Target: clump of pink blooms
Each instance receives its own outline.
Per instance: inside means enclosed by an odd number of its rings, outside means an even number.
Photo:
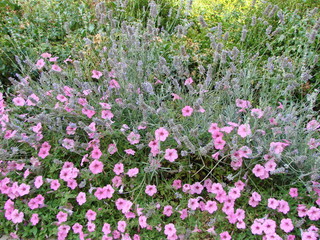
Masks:
[[[310,240],[319,238],[319,230],[316,226],[320,219],[320,184],[314,181],[307,204],[303,202],[305,197],[297,186],[290,186],[286,194],[281,197],[265,196],[258,186],[250,181],[265,184],[284,165],[281,159],[293,144],[290,140],[279,137],[275,128],[273,138],[267,137],[270,129],[281,124],[281,119],[269,116],[270,109],[253,108],[253,103],[244,99],[236,99],[234,104],[237,109],[237,122],[212,120],[205,128],[204,133],[208,141],[199,151],[201,158],[209,157],[212,166],[207,166],[209,174],[200,180],[191,179],[187,182],[179,178],[187,165],[191,166],[190,153],[194,154],[192,140],[183,135],[183,126],[173,126],[172,122],[165,122],[160,125],[145,121],[136,123],[126,122],[127,116],[119,116],[117,109],[122,108],[127,104],[118,92],[125,91],[114,69],[109,72],[92,69],[90,77],[97,80],[108,79],[107,93],[93,89],[63,86],[45,91],[44,95],[34,92],[20,90],[9,101],[0,92],[0,132],[5,142],[24,146],[28,150],[19,152],[25,156],[17,159],[0,160],[0,173],[1,213],[4,217],[0,222],[13,227],[12,237],[23,235],[24,227],[35,226],[41,231],[50,222],[50,227],[55,229],[59,240],[68,239],[71,234],[78,235],[79,239],[129,239],[139,240],[147,232],[157,233],[157,237],[172,240],[182,239],[189,234],[208,234],[214,239],[237,239],[237,233],[247,231],[264,239],[297,239]],[[187,125],[205,111],[202,107],[196,106],[187,99],[183,99],[175,93],[171,93],[175,106],[171,110]],[[44,52],[35,64],[37,70],[57,74],[63,72],[67,67],[60,67],[57,62],[58,58]],[[308,137],[305,144],[311,151],[320,145],[315,133],[319,132],[320,124],[317,120],[310,120],[305,127]],[[48,103],[54,112],[67,116],[54,127],[63,131],[55,132],[50,120],[35,113]],[[212,180],[214,166],[220,163],[230,172],[226,182]],[[259,134],[267,139],[259,155],[253,137]],[[219,219],[228,229],[219,228],[219,224],[200,222],[205,219]],[[16,157],[15,148],[3,148],[1,153]],[[184,86],[196,88],[194,79],[190,77],[184,81]],[[260,130],[254,122],[265,121],[268,127]],[[190,226],[189,219],[193,222],[194,216],[199,216],[199,225]],[[13,127],[15,122],[15,118],[23,120],[23,127]],[[27,114],[20,114],[25,107],[35,109]],[[166,193],[174,195],[176,199],[167,199]],[[273,111],[280,112],[284,109],[282,105]],[[27,83],[27,77],[20,83],[22,87]],[[187,235],[185,225],[192,228]],[[57,141],[54,134],[63,136]],[[159,172],[158,181],[153,178]],[[131,90],[140,94],[140,89]],[[262,216],[259,211],[269,213]],[[163,84],[159,79],[156,84]]]

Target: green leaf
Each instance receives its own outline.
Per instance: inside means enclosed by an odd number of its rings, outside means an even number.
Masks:
[[[92,33],[95,27],[94,24],[90,23],[92,24],[89,24],[89,29],[88,27],[89,32],[91,32]]]

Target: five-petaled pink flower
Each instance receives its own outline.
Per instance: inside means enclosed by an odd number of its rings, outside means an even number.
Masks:
[[[251,135],[251,131],[250,126],[249,124],[243,124],[239,126],[238,131],[237,133],[243,138],[244,138],[249,135]]]
[[[92,78],[98,79],[102,76],[102,72],[96,70],[92,70],[92,75],[93,73]]]
[[[15,105],[18,106],[24,106],[25,104],[25,100],[21,97],[14,97],[16,98],[12,98],[14,99],[12,100]]]
[[[103,170],[103,166],[104,166],[102,162],[98,160],[94,160],[89,166],[90,171],[94,174],[98,174],[102,172]]]
[[[164,157],[165,159],[171,162],[174,162],[178,157],[178,153],[176,149],[166,149]]]
[[[150,196],[153,196],[157,191],[157,189],[155,185],[147,185],[145,191],[146,194]]]
[[[182,110],[182,114],[184,117],[191,116],[193,112],[193,108],[192,108],[189,106],[185,106]]]
[[[80,192],[76,198],[76,200],[80,206],[86,202],[86,194],[84,192]]]
[[[37,69],[39,69],[39,70],[44,67],[45,63],[46,62],[42,59],[39,59],[36,64]]]
[[[54,64],[53,66],[52,64],[52,70],[59,72],[63,71],[62,70],[58,65]]]
[[[164,142],[169,135],[169,133],[165,128],[161,127],[155,131],[155,136],[156,140],[158,140],[162,142]]]

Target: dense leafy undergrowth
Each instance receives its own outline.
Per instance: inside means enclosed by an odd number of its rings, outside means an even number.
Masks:
[[[230,16],[234,11],[225,12],[220,23],[209,17],[198,17],[199,9],[163,1],[136,4],[132,1],[116,1],[104,3],[87,3],[96,11],[86,18],[96,19],[91,27],[85,23],[71,29],[69,39],[75,39],[75,32],[86,35],[83,46],[74,46],[73,54],[67,55],[48,46],[37,54],[15,56],[15,61],[19,70],[10,80],[10,87],[0,93],[0,234],[10,235],[14,239],[258,239],[292,239],[315,240],[319,238],[320,202],[319,167],[320,125],[318,113],[319,63],[319,15],[316,9],[307,9],[300,14],[283,10],[275,5],[256,1],[243,7],[242,13],[257,15],[242,18],[239,22]],[[93,32],[78,32],[87,25]],[[228,17],[234,20],[228,23],[222,21]],[[227,5],[216,6],[228,10]]]

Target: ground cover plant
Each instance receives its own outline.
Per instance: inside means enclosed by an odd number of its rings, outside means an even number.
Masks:
[[[219,16],[204,15],[203,10],[208,2],[203,1],[201,5],[191,5],[192,1],[178,4],[170,1],[120,1],[88,2],[88,27],[80,26],[74,32],[90,28],[93,32],[86,32],[81,46],[75,46],[72,55],[61,54],[63,49],[47,47],[36,53],[14,57],[19,72],[9,78],[10,86],[0,93],[0,224],[0,233],[15,239],[254,239],[292,239],[315,240],[319,238],[320,202],[320,164],[319,73],[319,14],[316,8],[303,9],[302,13],[289,11],[270,2],[222,1],[213,11],[225,9]],[[242,6],[241,11],[235,12],[233,6]]]

